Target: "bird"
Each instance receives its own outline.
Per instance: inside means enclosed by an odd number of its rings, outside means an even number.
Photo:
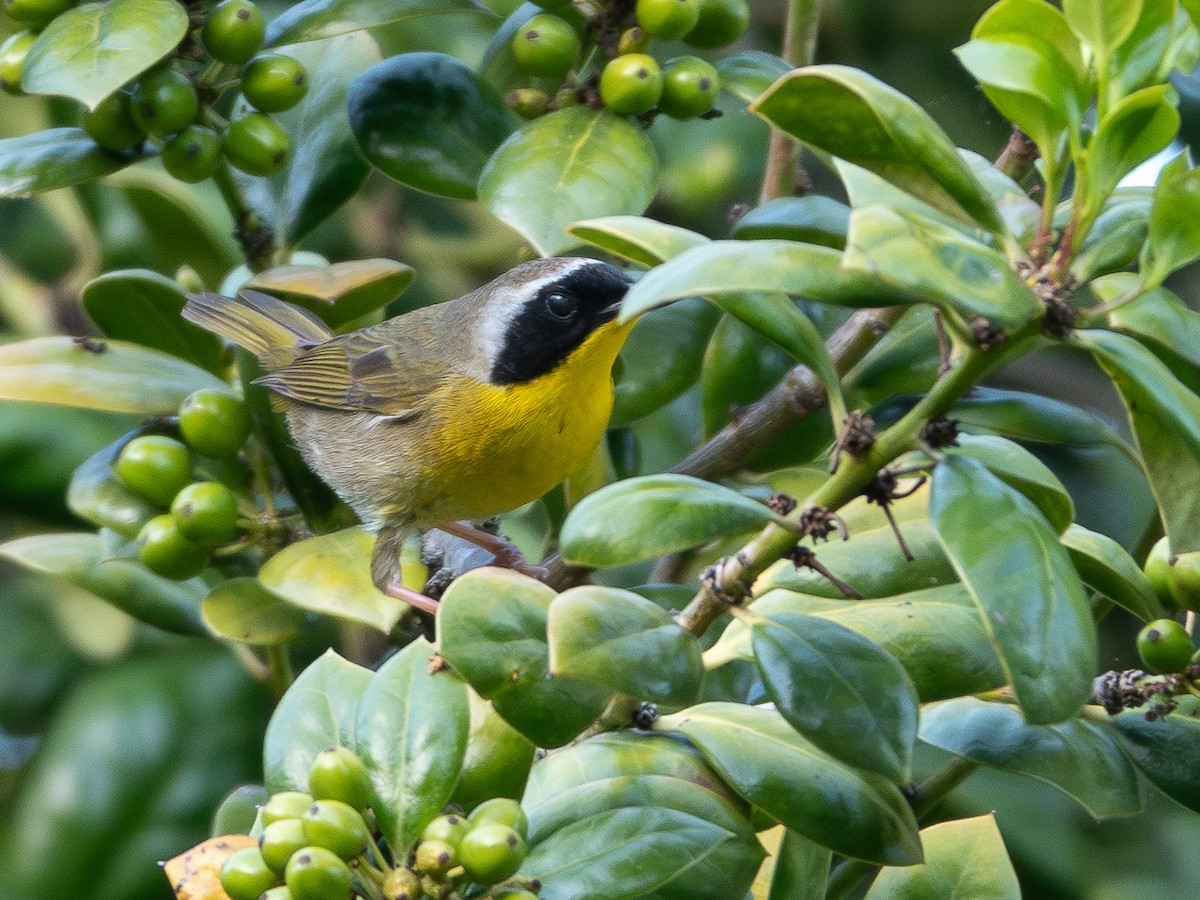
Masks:
[[[618,320],[619,307],[632,279],[618,267],[591,258],[561,257],[528,261],[456,300],[419,308],[383,322],[337,335],[313,313],[264,293],[243,289],[235,299],[211,292],[189,294],[182,317],[253,353],[267,373],[254,381],[275,393],[292,438],[308,465],[376,535],[371,561],[372,580],[381,591],[432,611],[431,601],[401,584],[397,552],[410,532],[436,527],[476,542],[495,553],[499,563],[523,568],[513,545],[469,525],[534,501],[582,468],[604,435],[613,405],[612,368],[633,323]]]

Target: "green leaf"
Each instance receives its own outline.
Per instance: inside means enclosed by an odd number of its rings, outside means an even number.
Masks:
[[[321,535],[293,543],[269,559],[260,569],[259,578],[264,587],[299,607],[314,612],[360,622],[387,634],[409,608],[404,602],[382,593],[371,580],[370,560],[375,541],[374,536],[361,528],[348,528],[333,533]]]
[[[107,337],[139,344],[187,360],[211,372],[220,373],[225,368],[220,340],[213,334],[186,321],[179,314],[186,300],[185,290],[174,280],[144,268],[106,272],[83,287],[81,300],[89,316]]]
[[[20,197],[84,183],[120,170],[138,158],[131,154],[116,154],[103,150],[80,128],[53,128],[15,137],[0,139],[0,198]]]
[[[1026,719],[1034,725],[1065,721],[1091,694],[1091,680],[1097,665],[1097,638],[1083,588],[1067,552],[1040,512],[1027,498],[1008,487],[976,460],[957,454],[948,454],[934,467],[929,513],[945,551],[978,606]]]
[[[627,590],[585,584],[558,595],[550,604],[547,620],[550,676],[566,675],[601,684],[613,690],[677,709],[695,700],[703,674],[699,644],[695,637],[681,630],[669,613],[655,603]]]
[[[906,96],[864,72],[844,66],[826,65],[797,69],[779,79],[750,109],[787,133],[826,152],[872,171],[944,212],[998,233],[1004,225],[991,199],[959,156],[948,136],[920,106]]]
[[[829,850],[818,845],[789,829],[784,829],[784,833],[775,857],[770,889],[767,900],[825,900],[831,866],[831,854]]]
[[[1085,447],[1097,447],[1120,443],[1110,424],[1073,404],[1036,394],[982,387],[973,390],[970,396],[958,401],[949,413],[967,427],[983,429],[1022,443],[1075,445]]]
[[[1000,0],[983,13],[973,29],[972,37],[983,38],[1012,35],[1035,38],[1050,45],[1069,66],[1081,81],[1085,76],[1086,70],[1080,45],[1067,19],[1059,9],[1040,0]]]
[[[1162,617],[1165,611],[1152,585],[1141,568],[1125,550],[1112,538],[1073,523],[1061,536],[1062,543],[1066,546],[1077,571],[1085,585],[1111,600],[1145,622]]]
[[[1164,84],[1145,88],[1124,98],[1101,119],[1088,148],[1088,179],[1092,202],[1101,202],[1111,194],[1120,180],[1137,166],[1170,144],[1179,130],[1180,116],[1166,95],[1171,86]],[[1133,6],[1122,1],[1122,5],[1126,8]],[[1092,0],[1085,0],[1091,6]]]
[[[367,767],[380,802],[374,807],[383,831],[397,858],[404,858],[427,824],[439,815],[453,792],[465,753],[469,727],[469,709],[465,685],[450,672],[430,672],[430,662],[435,650],[425,639],[417,639],[387,661],[369,681],[359,704],[354,748]]]
[[[709,238],[684,228],[637,215],[618,215],[585,220],[574,223],[566,229],[568,233],[605,251],[642,265],[652,267],[676,256],[687,250],[710,243]]]
[[[886,867],[876,876],[864,900],[924,900],[935,897],[958,897],[976,900],[1021,900],[1021,889],[993,814],[944,822],[920,830],[920,837],[925,856],[925,863],[905,868]]]
[[[794,69],[789,62],[779,57],[762,51],[750,50],[723,56],[715,63],[721,82],[721,87],[747,104],[754,102],[779,78]]]
[[[31,48],[22,71],[21,86],[26,93],[66,96],[79,100],[90,109],[168,55],[184,38],[190,26],[186,10],[174,0],[108,0],[102,3],[86,3],[60,14],[41,32]]]
[[[328,650],[301,673],[287,690],[277,705],[267,728],[263,744],[263,773],[266,787],[273,793],[291,790],[308,793],[308,777],[313,758],[323,750],[338,746],[355,748],[355,730],[360,699],[372,677],[371,671],[347,661],[332,650]]]
[[[655,731],[682,733],[735,791],[773,818],[815,842],[846,856],[882,864],[909,865],[921,860],[921,851],[912,810],[897,787],[878,775],[857,771],[827,756],[795,732],[776,711],[731,703],[706,703],[656,720]]]
[[[425,17],[438,15],[487,12],[480,5],[470,0],[396,0],[386,3],[379,3],[372,0],[303,0],[292,5],[270,23],[267,30],[266,45],[272,47],[322,39],[362,29],[386,25],[396,25]]]
[[[920,737],[924,741],[952,753],[1005,772],[1028,776],[1055,786],[1081,803],[1096,820],[1139,813],[1144,803],[1136,773],[1121,747],[1119,733],[1109,724],[1076,717],[1055,725],[1028,725],[1017,709],[1001,703],[987,702],[969,696],[925,706],[922,710]]]
[[[1071,271],[1079,282],[1091,282],[1099,276],[1119,271],[1128,267],[1137,259],[1147,237],[1150,196],[1146,190],[1121,188],[1112,194],[1094,223],[1080,252],[1072,262]]]
[[[381,309],[394,300],[412,283],[415,273],[411,266],[387,259],[367,259],[340,262],[325,266],[289,265],[273,268],[257,274],[243,286],[272,294],[314,312],[330,327],[336,329],[363,316]]]
[[[1200,388],[1200,314],[1186,305],[1181,298],[1165,287],[1157,287],[1146,291],[1130,301],[1121,304],[1107,315],[1107,324],[1111,329],[1135,338],[1154,353],[1181,381],[1195,392]],[[1131,273],[1116,273],[1092,282],[1091,287],[1100,300],[1107,303],[1127,294],[1141,291],[1137,276]]]
[[[577,240],[565,232],[566,227],[578,221],[605,216],[643,213],[657,189],[659,163],[647,135],[624,119],[609,112],[573,107],[550,113],[523,126],[498,148],[481,173],[478,190],[479,198],[492,213],[527,239],[539,254],[550,256],[576,246]],[[529,202],[536,197],[554,198],[550,203]]]
[[[56,336],[32,339],[0,347],[0,399],[50,403],[91,409],[152,415],[174,415],[183,400],[194,391],[203,388],[232,392],[227,383],[187,362],[158,351],[119,341],[88,341]]]
[[[778,517],[761,503],[726,487],[685,475],[663,474],[629,479],[609,485],[585,497],[570,513],[559,536],[563,558],[574,564],[599,568],[625,564],[700,545],[716,538],[757,529]]]
[[[515,120],[500,95],[464,63],[443,53],[407,53],[384,60],[353,80],[348,95],[350,126],[361,150],[371,164],[400,183],[437,195],[474,200],[481,173],[496,149],[512,134]]]
[[[113,557],[107,552],[103,536],[95,533],[34,534],[0,544],[0,555],[30,569],[58,576],[104,600],[138,620],[170,632],[188,635],[200,635],[205,633],[199,614],[199,604],[207,588],[199,579],[177,582],[153,574],[135,560]]]
[[[1165,795],[1194,812],[1200,812],[1200,786],[1197,782],[1196,772],[1200,770],[1200,721],[1194,704],[1182,705],[1179,711],[1150,720],[1144,711],[1133,710],[1122,713],[1112,720],[1123,735],[1124,748],[1138,768]]]
[[[849,207],[829,197],[814,194],[802,197],[782,197],[771,200],[752,210],[737,220],[732,229],[732,236],[741,240],[783,239],[824,246],[839,250],[844,249],[849,221]]]
[[[437,617],[438,651],[480,695],[491,700],[497,712],[516,729],[540,747],[559,747],[578,735],[604,711],[612,692],[596,685],[566,677],[548,678],[547,612],[556,592],[542,583],[508,570],[487,568],[474,569],[456,579],[443,595]]]
[[[969,320],[978,316],[1007,330],[1021,329],[1039,310],[1039,303],[1028,286],[1012,269],[1003,254],[933,220],[919,219],[875,203],[852,210],[844,266],[870,274],[892,285],[897,291],[922,296],[945,312]]]
[[[379,47],[367,33],[345,34],[332,39],[280,49],[300,62],[308,73],[309,91],[296,107],[273,116],[286,131],[291,141],[292,157],[282,172],[268,179],[236,173],[252,207],[274,225],[280,244],[293,247],[360,190],[370,170],[358,149],[346,112],[349,85],[357,76],[381,60]]]
[[[1142,8],[1142,0],[1063,0],[1063,12],[1071,28],[1080,39],[1091,46],[1093,58],[1106,61],[1113,51],[1125,41],[1133,31],[1138,21]]]
[[[777,614],[769,618],[749,622],[755,660],[768,694],[786,721],[826,753],[849,765],[878,773],[900,784],[911,778],[912,752],[917,730],[917,693],[905,670],[892,656],[867,638],[826,618],[793,614]]]
[[[1149,287],[1158,286],[1171,272],[1200,258],[1200,234],[1194,225],[1200,216],[1200,169],[1190,169],[1186,152],[1179,155],[1162,169],[1155,187],[1150,211],[1148,239],[1142,250],[1140,264],[1142,277]]]
[[[211,631],[220,637],[256,646],[266,646],[288,643],[300,637],[306,618],[304,612],[285,600],[265,589],[257,578],[232,578],[216,586],[202,602],[201,611],[204,623]]]
[[[1008,231],[1021,247],[1028,246],[1034,239],[1041,215],[1041,209],[1038,203],[1031,199],[1021,185],[995,167],[992,161],[972,151],[959,148],[959,154],[994,201]]]
[[[999,436],[961,434],[958,439],[958,446],[953,452],[963,454],[979,461],[995,476],[1024,495],[1036,505],[1057,533],[1062,534],[1074,521],[1074,507],[1070,496],[1053,472],[1035,456],[1018,444]]]
[[[75,515],[102,528],[107,528],[128,539],[134,539],[146,521],[161,513],[160,509],[130,490],[113,472],[112,464],[120,450],[128,440],[129,435],[124,435],[86,459],[73,473],[67,491],[67,505]]]
[[[1170,57],[1175,40],[1177,4],[1174,0],[1144,0],[1140,4],[1140,15],[1132,34],[1113,52],[1110,69],[1114,76],[1109,87],[1110,102],[1139,88],[1167,80],[1163,67]]]
[[[830,248],[782,240],[758,240],[754,241],[717,241],[685,252],[652,270],[630,288],[622,304],[621,320],[629,320],[649,310],[681,298],[755,292],[783,293],[837,306],[866,308],[918,302],[918,296],[898,289],[870,272],[842,268],[842,254]]]
[[[1101,366],[1113,380],[1126,405],[1146,472],[1170,537],[1173,553],[1185,553],[1200,549],[1200,495],[1193,491],[1179,489],[1180,468],[1200,464],[1200,398],[1184,387],[1156,357],[1136,341],[1128,337],[1100,330],[1085,330],[1077,333],[1075,341],[1093,353]]]

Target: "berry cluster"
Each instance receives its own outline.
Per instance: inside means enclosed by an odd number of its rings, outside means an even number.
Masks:
[[[582,25],[582,33],[567,19],[548,12],[536,14],[516,31],[510,49],[520,71],[531,79],[561,86],[553,98],[544,90],[533,86],[510,92],[509,103],[521,114],[530,118],[552,109],[580,102],[597,103],[622,116],[652,116],[661,113],[677,119],[689,119],[712,114],[720,86],[720,76],[712,64],[694,55],[676,56],[661,64],[647,49],[652,39],[663,41],[681,40],[700,49],[725,47],[740,38],[749,25],[750,13],[746,0],[638,0],[635,4],[615,3]],[[597,53],[584,52],[586,46],[595,48]]]
[[[137,537],[139,559],[152,571],[169,579],[187,579],[197,574],[206,566],[212,550],[237,538],[239,531],[237,495],[218,481],[194,481],[192,451],[220,460],[235,456],[250,434],[249,414],[242,401],[221,391],[200,390],[187,397],[179,409],[179,430],[187,444],[171,437],[153,434],[135,437],[123,446],[113,464],[114,473],[123,484],[151,505],[170,510],[147,521]]]
[[[343,900],[360,896],[402,900],[460,897],[459,890],[471,887],[472,895],[500,900],[536,900],[536,895],[518,883],[508,883],[525,858],[525,818],[517,801],[498,799],[483,803],[467,818],[452,814],[433,819],[404,864],[391,865],[386,844],[374,828],[375,819],[371,807],[374,792],[365,765],[351,750],[338,746],[316,755],[309,772],[309,794],[291,791],[274,794],[258,811],[259,845],[234,852],[226,861],[219,877],[230,900]]]
[[[152,144],[160,147],[164,168],[177,179],[193,184],[214,175],[223,157],[246,174],[268,176],[280,170],[292,152],[286,131],[269,115],[294,107],[307,94],[308,77],[302,63],[282,53],[261,53],[266,29],[262,13],[251,0],[223,0],[205,14],[193,17],[193,27],[176,52],[83,115],[82,128],[102,148],[117,153]],[[75,4],[75,0],[6,0],[9,16],[28,27],[0,45],[0,87],[11,93],[19,93],[24,63],[40,29]],[[229,121],[214,109],[223,94],[238,86],[248,108]]]

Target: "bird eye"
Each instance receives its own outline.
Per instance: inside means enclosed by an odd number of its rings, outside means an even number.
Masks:
[[[551,314],[557,318],[568,319],[574,315],[577,309],[577,301],[573,296],[558,292],[548,294],[545,300],[546,307]]]

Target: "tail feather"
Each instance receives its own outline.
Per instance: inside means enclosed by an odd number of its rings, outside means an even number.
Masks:
[[[227,339],[254,354],[270,369],[285,365],[296,357],[301,350],[331,338],[334,334],[321,320],[308,311],[259,292],[247,290],[240,292],[236,299],[209,292],[190,294],[182,313],[184,318]]]

